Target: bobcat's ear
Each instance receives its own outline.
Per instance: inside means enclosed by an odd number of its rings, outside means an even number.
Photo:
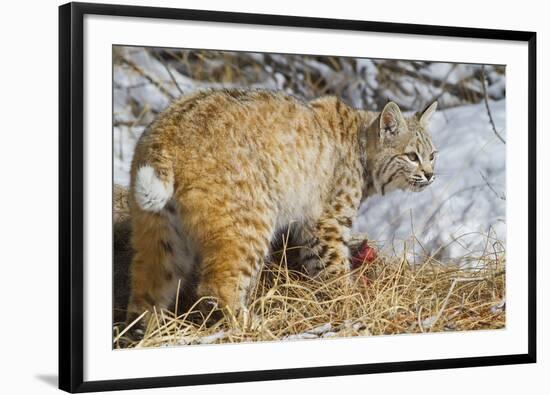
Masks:
[[[426,126],[429,122],[435,112],[437,108],[437,101],[435,101],[429,106],[420,114],[419,119],[420,123],[424,126]]]
[[[397,104],[390,101],[385,106],[381,113],[380,118],[380,136],[381,140],[387,139],[391,139],[402,133],[405,126],[405,121],[403,116]]]

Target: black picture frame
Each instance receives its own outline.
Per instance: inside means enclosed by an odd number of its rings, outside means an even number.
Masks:
[[[535,32],[436,26],[287,16],[119,5],[80,3],[69,3],[59,7],[59,388],[69,392],[83,392],[270,380],[392,372],[530,363],[536,362],[536,37]],[[429,360],[273,370],[140,378],[100,381],[83,381],[83,295],[84,275],[83,270],[84,200],[83,189],[84,183],[83,88],[83,53],[84,49],[83,20],[87,14],[212,22],[223,22],[290,27],[302,27],[387,33],[519,41],[528,43],[528,173],[528,304],[528,352],[523,354]]]

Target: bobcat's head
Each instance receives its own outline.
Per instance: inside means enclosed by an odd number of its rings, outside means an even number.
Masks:
[[[369,161],[371,169],[371,179],[376,192],[383,194],[398,189],[415,191],[421,191],[434,181],[434,170],[436,150],[427,131],[427,126],[437,106],[437,102],[432,103],[426,110],[408,117],[403,116],[397,104],[390,102],[384,107],[377,120],[371,125],[372,130],[370,136],[376,140],[376,150],[370,150]]]

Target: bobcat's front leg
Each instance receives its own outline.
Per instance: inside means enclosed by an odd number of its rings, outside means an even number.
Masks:
[[[359,203],[359,195],[340,192],[317,220],[305,225],[299,233],[302,247],[300,253],[301,263],[307,274],[313,277],[320,275],[325,278],[336,277],[349,273],[350,269],[350,254],[348,246],[353,218],[355,217]]]
[[[319,275],[323,277],[336,277],[348,273],[350,269],[348,241],[349,242],[351,219],[347,218],[324,217],[312,226],[302,230],[303,238],[302,247],[300,251],[301,263],[307,274],[312,277]]]

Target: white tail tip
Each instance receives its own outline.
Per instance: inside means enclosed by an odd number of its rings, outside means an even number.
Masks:
[[[148,165],[138,168],[134,188],[135,199],[140,208],[146,211],[160,212],[171,198],[173,194],[173,182],[166,183],[164,182],[156,176],[154,168]]]

